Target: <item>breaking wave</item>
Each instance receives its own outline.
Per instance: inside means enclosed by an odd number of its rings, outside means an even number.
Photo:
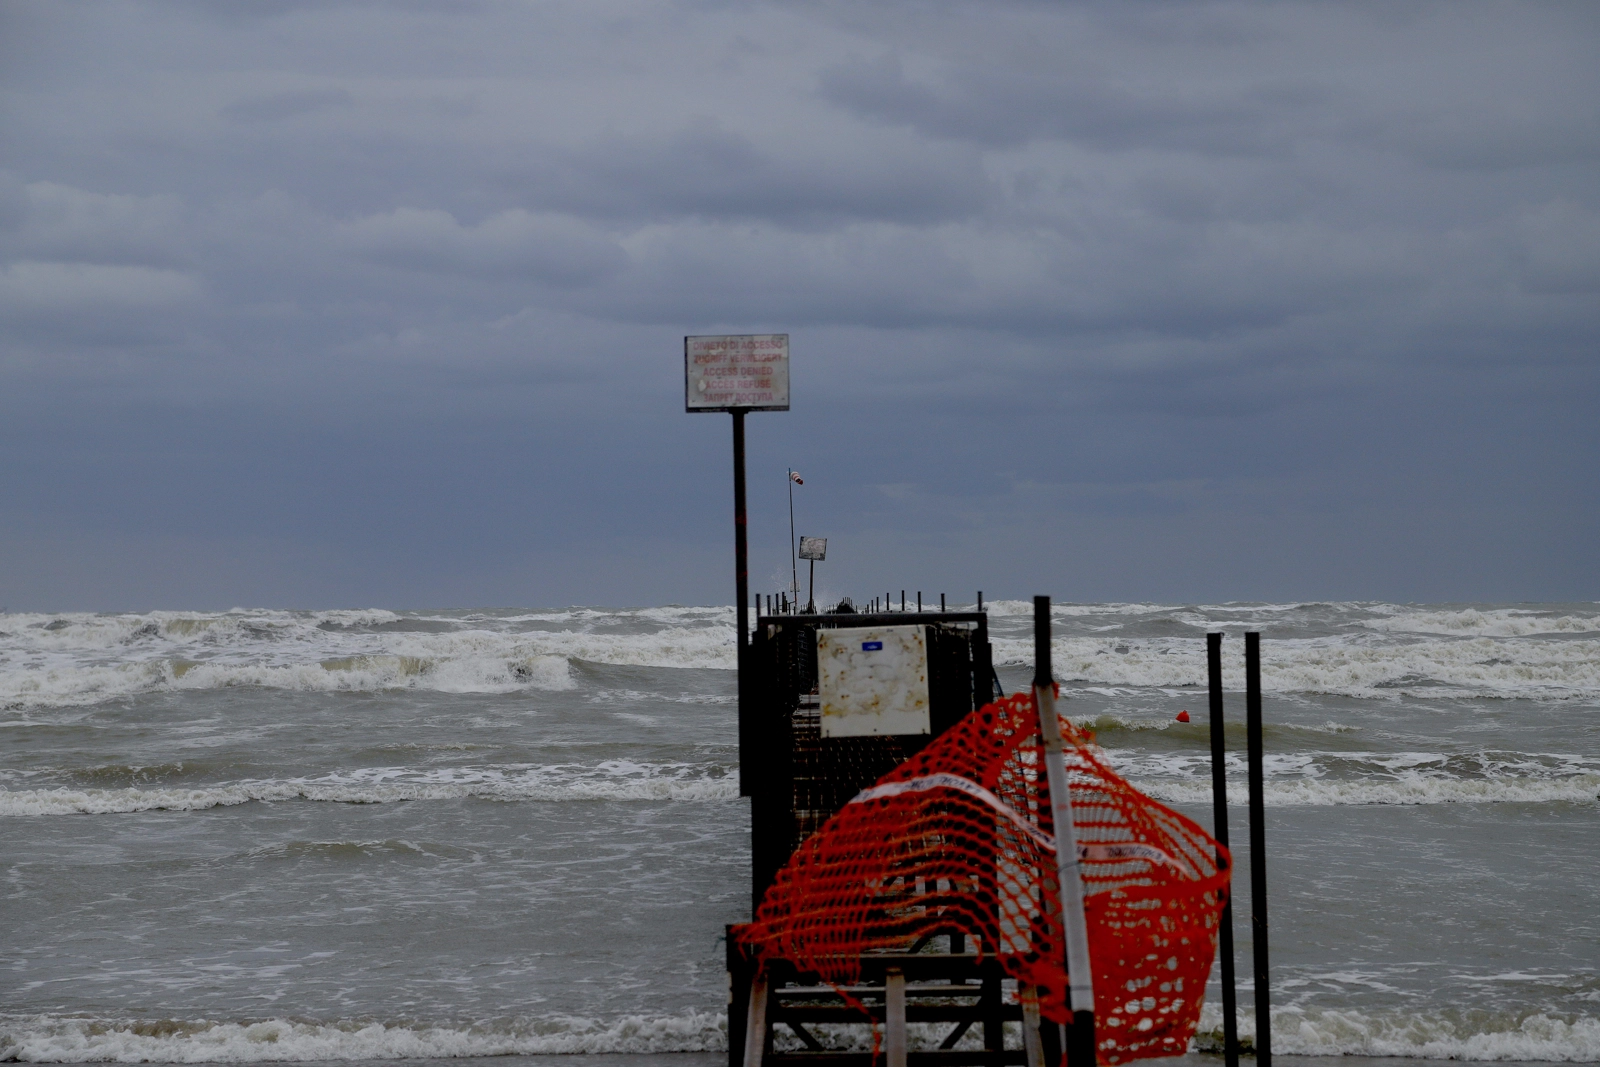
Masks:
[[[311,1022],[283,1019],[243,1022],[181,1021],[107,1021],[39,1016],[0,1018],[0,1059],[30,1062],[103,1062],[242,1063],[452,1058],[507,1055],[606,1053],[658,1053],[719,1051],[726,1048],[726,1018],[722,1013],[690,1012],[679,1015],[630,1015],[607,1021],[570,1015],[452,1027],[373,1022]]]
[[[1568,634],[1587,634],[1600,632],[1600,615],[1559,614],[1535,609],[1505,608],[1483,609],[1468,608],[1457,610],[1402,610],[1387,618],[1366,621],[1365,626],[1382,631],[1463,636],[1515,637]]]
[[[648,667],[734,669],[735,643],[730,610],[703,608],[660,608],[615,612],[586,609],[522,615],[451,614],[432,616],[374,610],[314,612],[238,611],[214,614],[156,612],[134,615],[0,615],[0,708],[81,706],[162,691],[201,690],[246,686],[318,692],[355,692],[408,689],[455,693],[501,693],[574,688],[573,665],[581,663]]]
[[[1289,1010],[1272,1012],[1272,1051],[1292,1055],[1346,1055],[1487,1061],[1595,1062],[1600,1059],[1600,1019],[1583,1015],[1567,1019],[1536,1012],[1496,1019],[1483,1012],[1454,1015],[1423,1013],[1369,1014],[1357,1011],[1317,1010]],[[1221,1010],[1212,1002],[1205,1003],[1195,1046],[1202,1051],[1222,1051]],[[1241,1044],[1254,1039],[1254,1017],[1248,1012],[1237,1015]]]
[[[530,655],[517,658],[442,659],[405,655],[365,654],[330,658],[311,663],[280,665],[195,662],[181,659],[147,661],[106,666],[61,667],[33,673],[0,675],[0,706],[14,708],[36,706],[69,706],[135,696],[151,691],[209,689],[247,686],[315,692],[350,692],[415,689],[462,693],[503,693],[527,688],[557,690],[573,688],[568,661],[563,657]]]
[[[1351,805],[1424,805],[1454,803],[1540,803],[1561,802],[1594,803],[1600,793],[1600,775],[1591,774],[1562,778],[1509,778],[1485,779],[1420,777],[1387,781],[1307,779],[1264,782],[1263,803],[1275,807]],[[1133,786],[1164,803],[1211,804],[1212,795],[1210,782],[1163,779],[1131,779]],[[1242,806],[1249,802],[1246,784],[1229,782],[1228,791],[1229,803]]]
[[[1547,640],[1514,644],[1490,638],[1421,639],[1395,643],[1341,638],[1275,641],[1262,663],[1262,689],[1272,693],[1332,695],[1359,698],[1508,698],[1560,700],[1600,697],[1600,656],[1592,642]],[[1205,682],[1204,649],[1198,641],[1163,638],[1069,637],[1053,641],[1053,664],[1057,678],[1067,684],[1137,688],[1197,687]],[[1032,664],[1032,642],[1014,638],[994,641],[997,662],[1018,667]],[[1232,691],[1244,689],[1242,656],[1224,657],[1224,686]]]
[[[114,788],[51,788],[0,790],[0,816],[133,813],[147,811],[191,811],[256,802],[311,801],[356,804],[378,804],[425,800],[483,799],[502,801],[718,801],[738,797],[737,771],[709,769],[703,766],[638,764],[628,761],[609,761],[592,767],[564,766],[511,769],[450,768],[423,772],[404,768],[373,768],[322,777],[240,781],[231,783]]]
[[[510,1019],[460,1026],[350,1021],[331,1022],[273,1019],[252,1022],[101,1020],[18,1015],[0,1019],[0,1057],[11,1061],[71,1063],[96,1062],[241,1063],[424,1059],[514,1055],[721,1052],[727,1048],[727,1021],[722,1013],[690,1011],[679,1015],[628,1015],[611,1021],[572,1016]],[[1355,1011],[1285,1010],[1273,1014],[1273,1051],[1293,1055],[1348,1055],[1480,1061],[1592,1062],[1600,1059],[1600,1020],[1584,1015],[1564,1019],[1540,1012],[1494,1019],[1426,1013],[1371,1014]],[[1221,1051],[1221,1013],[1208,1001],[1194,1047],[1200,1051]],[[1239,1014],[1241,1043],[1249,1044],[1254,1037],[1253,1017]]]
[[[218,613],[0,614],[0,708],[79,706],[160,691],[251,686],[333,692],[408,689],[469,693],[571,688],[576,664],[731,670],[736,666],[732,609],[663,607],[622,610],[578,608],[526,613],[347,611],[299,612],[243,610]],[[1429,608],[1378,604],[1227,605],[1175,607],[1150,604],[1056,605],[1055,669],[1068,685],[1140,689],[1194,687],[1204,683],[1203,632],[1220,627],[1261,626],[1272,643],[1263,665],[1263,686],[1272,693],[1382,698],[1491,697],[1560,700],[1600,697],[1600,614],[1582,605],[1547,609],[1514,607]],[[1032,663],[1032,642],[1020,623],[1032,605],[1004,600],[987,603],[998,663],[1021,667]],[[1243,688],[1242,665],[1231,650],[1224,658],[1226,687]]]

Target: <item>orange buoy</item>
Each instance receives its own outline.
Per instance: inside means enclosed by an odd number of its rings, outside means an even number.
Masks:
[[[1176,721],[1182,723],[1188,723],[1190,719],[1189,713],[1185,710],[1181,710],[1176,717]]]

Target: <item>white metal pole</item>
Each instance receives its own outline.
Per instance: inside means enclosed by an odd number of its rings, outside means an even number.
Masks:
[[[1083,888],[1069,786],[1064,760],[1063,741],[1057,716],[1050,660],[1050,597],[1034,597],[1036,658],[1034,689],[1039,717],[1056,844],[1056,861],[1064,929],[1070,1008],[1073,1019],[1067,1047],[1069,1067],[1094,1067],[1095,1061],[1093,985],[1089,952]]]

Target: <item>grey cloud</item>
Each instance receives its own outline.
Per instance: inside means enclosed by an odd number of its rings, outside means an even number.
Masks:
[[[1558,200],[1527,209],[1515,223],[1523,260],[1522,283],[1529,291],[1550,294],[1600,294],[1600,213],[1567,200]]]
[[[963,140],[994,147],[1014,147],[1039,138],[1065,139],[1104,149],[1127,150],[1142,148],[1176,149],[1206,155],[1239,156],[1281,155],[1306,128],[1326,124],[1327,92],[1312,83],[1277,82],[1220,90],[1204,86],[1169,84],[1134,90],[1076,73],[1056,75],[989,68],[953,70],[938,88],[907,77],[897,56],[891,53],[870,60],[858,58],[823,69],[818,86],[824,99],[864,117],[910,127],[930,136]]]
[[[221,108],[218,115],[235,122],[246,123],[272,122],[340,107],[348,107],[354,102],[348,90],[336,88],[322,88],[290,91],[236,101]]]
[[[0,316],[15,346],[71,340],[90,345],[141,344],[174,337],[176,318],[203,305],[204,281],[194,269],[191,228],[178,198],[168,195],[144,196],[94,192],[54,182],[23,183],[11,178],[0,187]]]
[[[1464,170],[1501,171],[1600,161],[1600,119],[1591,108],[1578,115],[1553,116],[1547,113],[1528,115],[1495,114],[1493,108],[1461,104],[1436,113],[1362,116],[1351,119],[1351,140],[1363,140],[1435,167]],[[1591,88],[1600,94],[1600,77]]]
[[[344,9],[436,13],[474,13],[483,11],[491,5],[481,0],[250,0],[246,3],[215,4],[205,0],[153,0],[158,5],[172,8],[190,16],[221,21],[250,23],[339,12]]]
[[[562,286],[591,284],[620,270],[627,258],[621,247],[577,220],[558,215],[533,213],[520,209],[502,212],[471,225],[462,225],[450,213],[436,209],[401,208],[387,214],[367,216],[340,227],[341,237],[350,248],[377,260],[412,269],[482,275],[523,277]]]
[[[0,245],[11,255],[75,262],[171,266],[183,263],[188,257],[189,225],[180,199],[171,195],[142,196],[89,191],[54,182],[35,182],[15,187],[9,200],[11,222],[0,230]]]
[[[679,227],[633,241],[633,265],[612,284],[577,297],[589,313],[665,321],[687,314],[699,319],[920,327],[956,325],[1008,331],[1107,330],[1187,336],[1279,326],[1297,316],[1330,313],[1363,301],[1385,302],[1419,292],[1428,283],[1434,249],[1414,236],[1354,231],[1309,222],[1174,226],[1134,220],[1009,228],[979,222],[933,229],[867,223],[818,234],[774,235],[728,224]]]
[[[842,143],[811,140],[785,144],[782,151],[760,147],[745,134],[728,129],[715,120],[700,118],[664,137],[613,136],[534,167],[523,176],[508,179],[509,188],[544,206],[613,218],[642,220],[693,217],[722,220],[745,219],[806,226],[827,225],[862,218],[924,223],[968,217],[980,211],[991,193],[979,159],[974,153],[892,141]]]
[[[67,313],[96,309],[140,308],[167,306],[192,300],[200,292],[195,278],[182,272],[138,266],[20,261],[6,265],[0,276],[0,303],[18,308]]]

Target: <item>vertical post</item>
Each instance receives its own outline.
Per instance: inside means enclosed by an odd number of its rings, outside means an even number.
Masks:
[[[983,610],[983,595],[980,589],[977,593],[977,610],[982,613]]]
[[[768,994],[767,978],[764,972],[758,971],[752,979],[746,1016],[746,1029],[744,1046],[743,1067],[762,1067],[769,1026],[767,1022]]]
[[[946,612],[945,594],[941,592],[940,599],[941,606],[940,609],[941,613]]]
[[[1260,633],[1250,632],[1245,634],[1248,757],[1251,881],[1251,928],[1253,945],[1257,1067],[1271,1067],[1270,997],[1268,955],[1268,923],[1264,828],[1264,798],[1260,661]]]
[[[1210,703],[1210,735],[1212,770],[1214,825],[1213,835],[1223,848],[1228,848],[1228,807],[1226,791],[1224,713],[1221,655],[1222,633],[1208,633],[1207,638],[1207,668]],[[1239,1047],[1238,1043],[1235,964],[1230,883],[1225,890],[1219,938],[1219,955],[1224,1039],[1225,1067],[1238,1067]],[[1224,859],[1220,850],[1217,857],[1219,865]]]
[[[736,408],[730,411],[733,421],[733,444],[736,578],[736,689],[741,763],[755,753],[756,725],[754,721],[754,703],[747,692],[750,672],[747,668],[748,634],[748,582],[744,420],[746,411]],[[753,789],[740,780],[740,796],[754,796]]]
[[[731,409],[733,425],[735,532],[737,626],[738,630],[737,661],[742,681],[745,654],[748,638],[748,578],[745,455],[745,409]]]
[[[725,964],[729,978],[727,1003],[729,1040],[728,1044],[727,1067],[742,1067],[746,1048],[738,1039],[738,1035],[746,1033],[750,998],[748,991],[756,976],[757,969],[746,957],[733,933],[733,926],[727,924],[724,928]]]
[[[816,613],[814,598],[814,570],[816,561],[813,559],[809,561],[809,579],[808,602],[807,613],[812,614]]]
[[[997,962],[991,958],[981,971],[982,983],[979,1002],[983,1033],[983,1043],[986,1054],[983,1058],[984,1067],[1005,1067],[1005,1046],[1004,1008],[1002,1001],[1002,975]]]
[[[1051,665],[1051,632],[1050,597],[1034,597],[1035,661],[1034,692],[1043,744],[1056,846],[1056,860],[1065,946],[1069,1006],[1073,1019],[1067,1038],[1067,1067],[1096,1067],[1096,1050],[1093,989],[1078,847],[1059,723],[1057,717]]]
[[[884,1043],[886,1067],[906,1067],[907,1040],[906,1025],[906,980],[903,971],[897,967],[887,968],[885,979],[885,1010]]]
[[[1037,987],[1022,982],[1018,987],[1018,1000],[1021,1006],[1023,1018],[1021,1027],[1024,1045],[1026,1067],[1056,1067],[1046,1064],[1041,1039],[1041,1019],[1038,1002]]]

